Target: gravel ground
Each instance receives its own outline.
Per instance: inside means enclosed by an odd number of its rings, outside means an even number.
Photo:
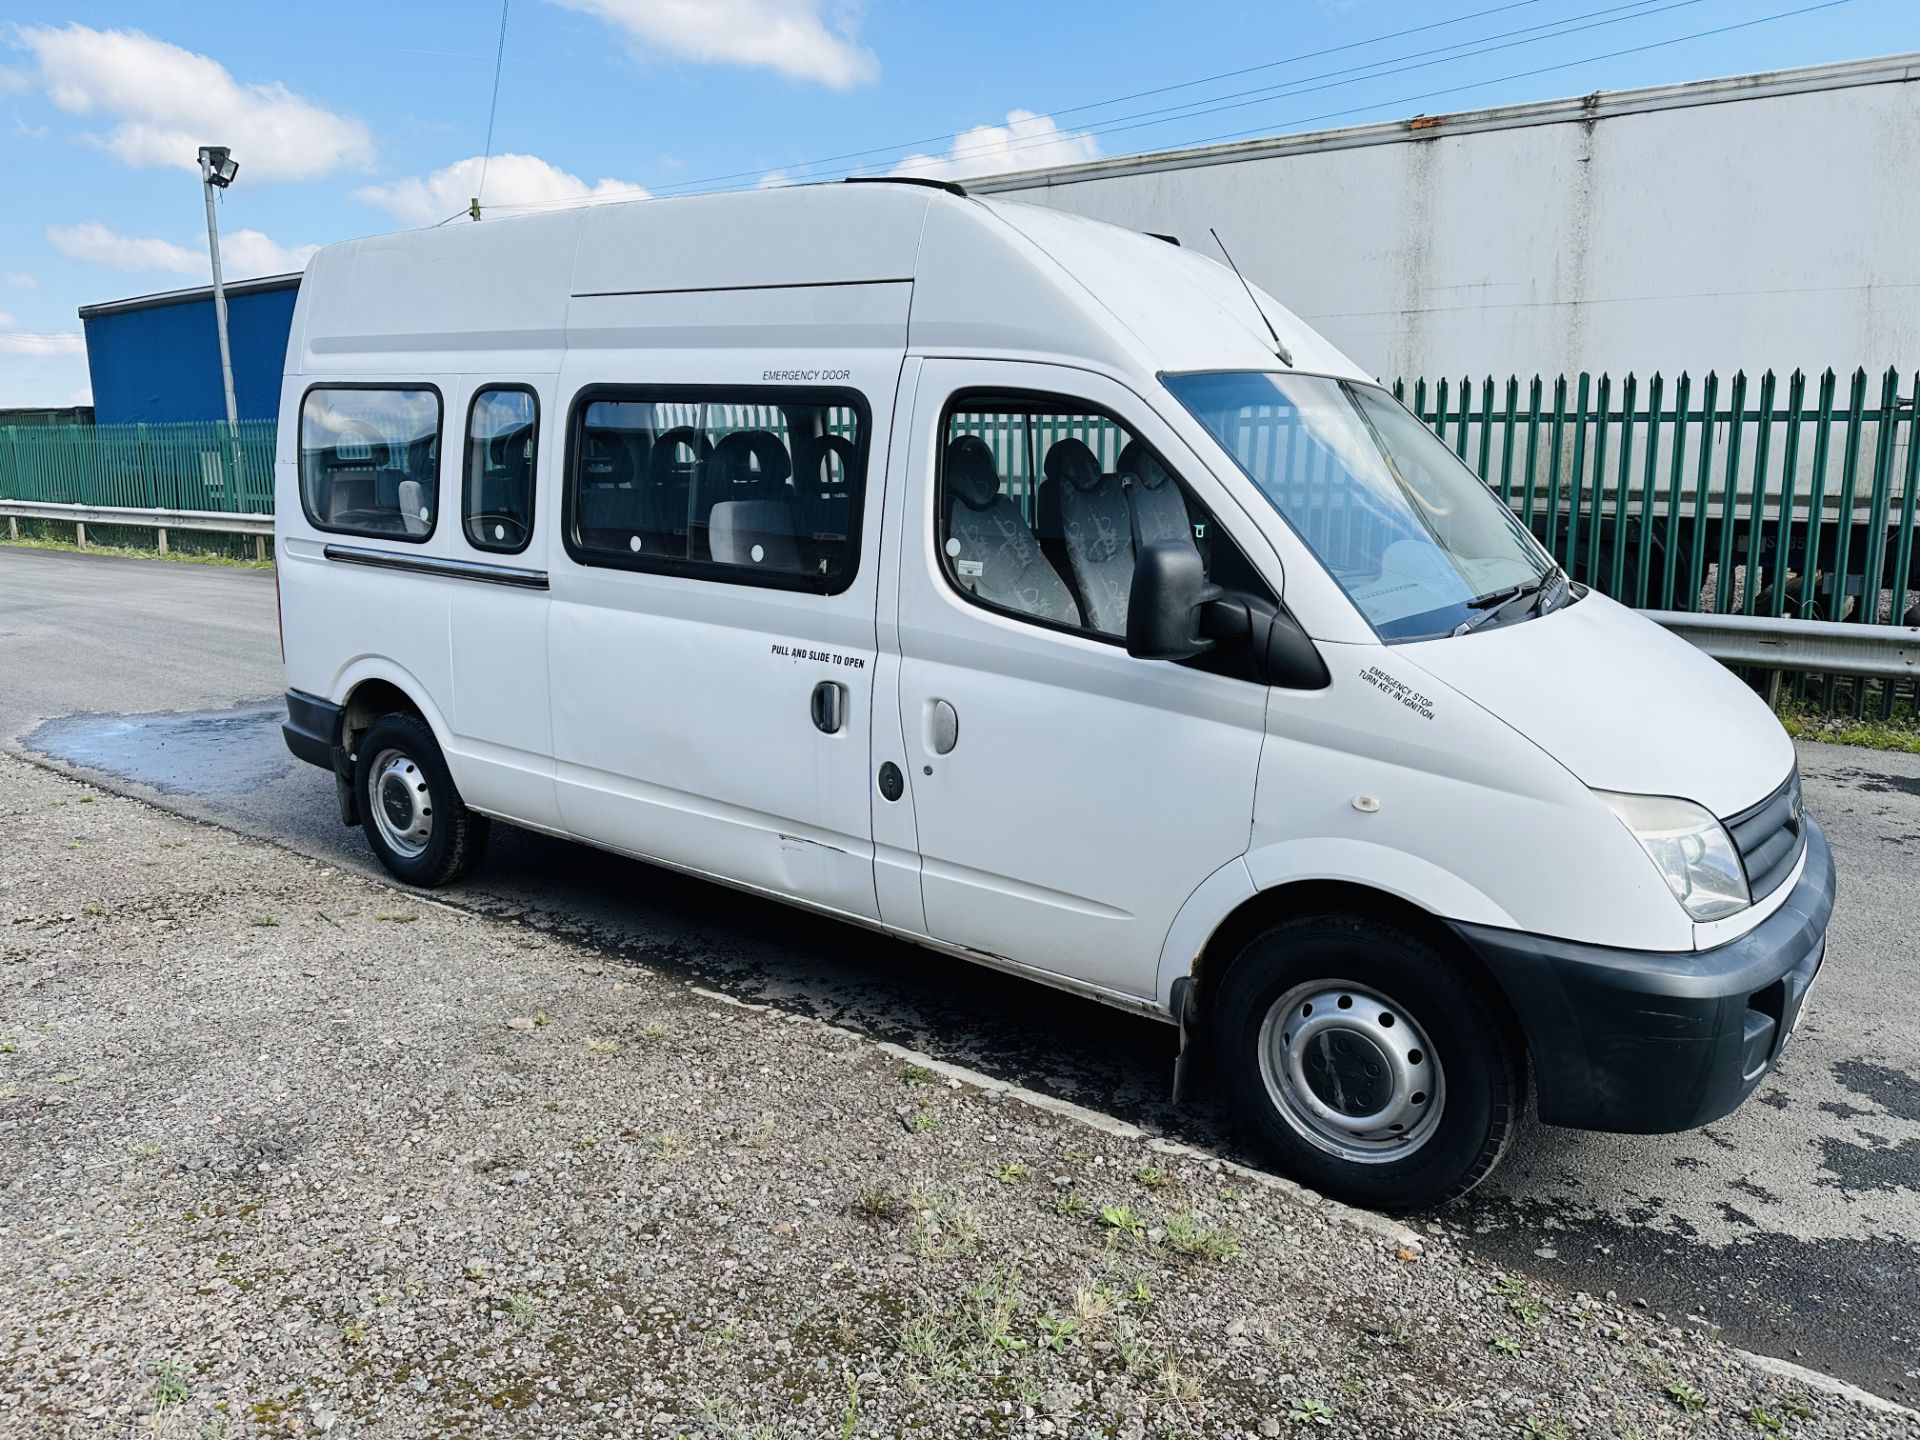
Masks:
[[[1760,1372],[1685,1316],[1651,1314],[1629,1295],[1587,1296],[1524,1285],[1450,1247],[1195,1154],[1101,1129],[916,1064],[820,1023],[737,1005],[511,922],[481,918],[0,759],[0,1436],[896,1436],[900,1435],[1849,1436],[1920,1434],[1920,1419]]]

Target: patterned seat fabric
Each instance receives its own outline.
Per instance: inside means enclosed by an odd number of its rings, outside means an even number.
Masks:
[[[1000,479],[989,446],[979,436],[963,435],[950,440],[944,461],[948,509],[945,558],[957,585],[986,602],[1027,615],[1065,625],[1079,626],[1082,617],[1071,593],[1042,552],[1031,527],[1015,504],[1000,491]]]
[[[1117,466],[1130,480],[1126,493],[1136,547],[1162,540],[1194,540],[1192,524],[1180,487],[1139,441],[1132,441],[1121,451]]]
[[[1134,563],[1132,525],[1121,475],[1102,472],[1094,452],[1082,441],[1070,438],[1054,443],[1043,464],[1047,477],[1058,485],[1063,538],[1072,579],[1088,624],[1104,634],[1124,636]]]

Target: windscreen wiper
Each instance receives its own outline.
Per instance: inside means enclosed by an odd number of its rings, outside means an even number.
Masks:
[[[1516,584],[1477,597],[1465,603],[1468,608],[1476,610],[1486,610],[1505,603],[1522,595],[1526,590],[1526,585]]]
[[[1505,588],[1465,603],[1480,612],[1463,622],[1450,633],[1454,636],[1467,634],[1492,621],[1515,602],[1530,596],[1534,597],[1534,604],[1528,611],[1529,616],[1540,613],[1538,608],[1552,578],[1559,573],[1557,568],[1537,580]]]
[[[1529,618],[1547,613],[1558,606],[1570,590],[1570,581],[1563,568],[1557,565],[1537,583],[1535,599],[1528,611]]]

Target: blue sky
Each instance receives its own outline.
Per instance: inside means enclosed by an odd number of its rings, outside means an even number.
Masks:
[[[1097,5],[889,0],[511,0],[483,213],[503,216],[529,207],[896,170],[961,176],[1236,138],[1920,49],[1920,5],[1913,0],[1845,0],[1790,15],[1820,0],[1115,0]],[[84,303],[206,282],[205,233],[193,154],[200,143],[230,144],[242,169],[220,212],[229,274],[277,273],[334,239],[440,221],[463,209],[479,183],[501,17],[498,0],[334,0],[323,7],[213,0],[12,5],[0,20],[0,167],[10,202],[0,213],[0,404],[71,403],[87,398],[75,308]],[[1676,178],[1710,156],[1675,156]]]

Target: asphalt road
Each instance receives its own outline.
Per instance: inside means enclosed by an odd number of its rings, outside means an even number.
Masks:
[[[1528,1125],[1501,1172],[1469,1200],[1429,1218],[1497,1262],[1672,1315],[1701,1315],[1738,1344],[1822,1369],[1912,1405],[1920,1390],[1920,1009],[1915,1003],[1920,927],[1920,758],[1803,744],[1805,794],[1836,850],[1842,890],[1824,973],[1788,1056],[1743,1109],[1703,1132],[1669,1137],[1603,1137]],[[110,787],[355,869],[378,872],[359,834],[338,825],[329,775],[290,760],[279,738],[281,680],[271,574],[0,547],[0,746],[65,764]],[[477,874],[450,899],[586,938],[614,957],[671,969],[733,993],[804,1011],[1199,1142],[1232,1149],[1237,1141],[1205,1093],[1177,1112],[1165,1103],[1174,1045],[1169,1028],[765,902],[559,841],[504,829]]]

